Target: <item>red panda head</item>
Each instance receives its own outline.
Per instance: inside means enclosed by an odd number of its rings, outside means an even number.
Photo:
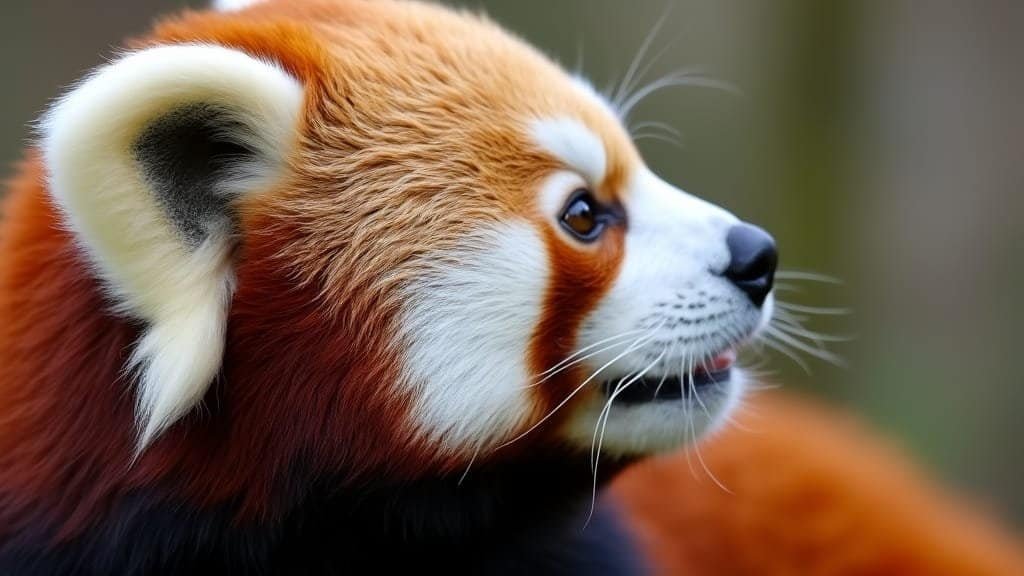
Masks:
[[[120,375],[134,395],[134,423],[123,423],[119,443],[137,448],[136,482],[163,472],[236,478],[227,484],[266,483],[300,459],[318,472],[401,479],[457,471],[474,462],[521,458],[533,450],[639,455],[666,450],[719,424],[742,395],[743,376],[731,366],[733,348],[753,335],[771,314],[770,281],[774,255],[760,252],[756,277],[736,277],[736,245],[763,240],[735,217],[662,181],[645,166],[614,108],[586,84],[485,19],[420,3],[350,0],[287,2],[271,0],[236,12],[190,14],[165,22],[129,52],[92,75],[60,101],[45,118],[42,154],[50,195],[109,307],[89,314],[118,314],[134,333],[134,345],[107,375]],[[198,492],[210,484],[188,478]]]

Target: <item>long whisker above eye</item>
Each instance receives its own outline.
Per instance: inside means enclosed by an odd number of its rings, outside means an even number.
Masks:
[[[621,81],[615,89],[609,96],[609,100],[616,109],[620,108],[621,102],[632,89],[636,79],[643,76],[649,67],[664,51],[660,52],[645,68],[639,75],[637,73],[644,58],[668,17],[671,11],[671,3],[668,3],[664,12],[648,33],[631,62]]]
[[[697,69],[678,69],[639,88],[621,103],[618,110],[621,118],[627,118],[636,105],[644,99],[654,93],[667,88],[688,86],[718,89],[735,94],[740,94],[739,89],[730,83],[704,76]]]
[[[576,74],[582,76],[584,69],[584,40],[581,34],[577,39],[577,49],[576,62],[574,68]]]
[[[677,138],[681,138],[682,134],[679,130],[667,123],[659,121],[641,121],[629,126],[630,133],[631,132],[647,129],[661,130]]]
[[[668,135],[651,132],[639,132],[632,135],[633,140],[638,142],[645,139],[655,140],[667,143],[677,147],[682,147],[682,142],[678,139]]]

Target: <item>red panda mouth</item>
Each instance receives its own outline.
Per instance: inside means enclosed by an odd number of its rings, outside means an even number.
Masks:
[[[735,350],[729,349],[717,355],[688,374],[678,374],[651,376],[645,376],[621,388],[620,386],[629,382],[632,378],[611,380],[604,383],[603,390],[608,397],[615,395],[615,400],[627,404],[637,404],[656,401],[678,400],[682,398],[689,398],[704,389],[722,385],[730,380],[732,367],[736,359]]]

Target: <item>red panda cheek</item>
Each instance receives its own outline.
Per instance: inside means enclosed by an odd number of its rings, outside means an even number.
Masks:
[[[484,226],[459,238],[453,247],[427,251],[401,296],[402,308],[396,333],[402,355],[400,385],[413,401],[410,412],[415,437],[425,440],[438,454],[468,461],[476,453],[489,454],[529,423],[539,409],[528,384],[533,373],[529,361],[532,334],[541,317],[549,276],[544,240],[529,223],[513,218],[499,224]]]
[[[625,251],[625,228],[617,226],[609,229],[596,244],[588,246],[573,243],[548,223],[540,223],[549,262],[550,276],[540,320],[531,339],[529,363],[534,374],[542,374],[571,355],[576,348],[580,327],[615,282],[621,268]],[[564,370],[535,388],[544,415],[553,410],[573,394],[573,400],[585,398],[586,391],[575,392],[584,377],[577,368]],[[561,420],[556,413],[551,419],[553,423]],[[566,414],[570,410],[558,410]]]

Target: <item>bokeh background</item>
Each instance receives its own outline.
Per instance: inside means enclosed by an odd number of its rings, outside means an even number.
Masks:
[[[1024,381],[1020,365],[1024,352],[1017,336],[1024,323],[1024,46],[1024,1],[870,0],[851,1],[779,0],[757,2],[736,0],[468,0],[461,4],[482,9],[572,69],[578,66],[600,88],[618,82],[659,18],[666,17],[644,64],[660,51],[645,80],[681,68],[694,68],[739,88],[741,94],[706,88],[682,88],[655,93],[636,109],[634,120],[667,122],[681,133],[680,146],[649,138],[640,142],[648,162],[667,179],[771,230],[777,236],[785,269],[817,272],[843,279],[843,284],[791,281],[779,297],[797,304],[853,308],[853,315],[817,318],[810,326],[825,333],[854,335],[853,342],[830,344],[847,362],[842,369],[809,357],[810,375],[781,354],[768,352],[772,380],[848,407],[899,442],[928,468],[1020,527],[1024,527]],[[3,0],[0,9],[0,176],[9,176],[31,135],[29,124],[52,98],[89,68],[102,62],[125,36],[142,32],[157,15],[203,4],[197,0]]]

